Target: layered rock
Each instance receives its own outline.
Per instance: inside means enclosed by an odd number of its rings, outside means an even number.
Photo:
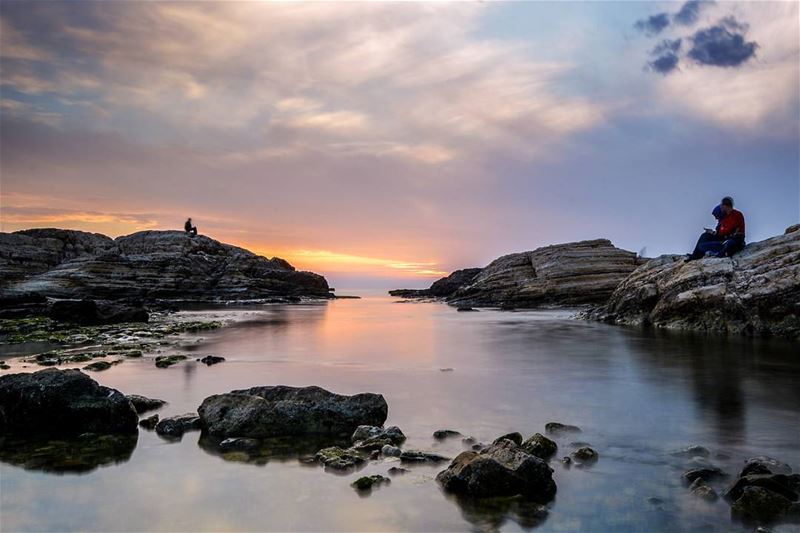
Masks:
[[[668,328],[765,335],[774,335],[796,338],[800,335],[800,231],[791,231],[783,235],[747,245],[744,250],[730,258],[709,258],[686,262],[682,256],[666,255],[654,259],[637,269],[618,286],[605,306],[595,313],[594,317],[610,322],[629,325],[651,325]]]
[[[204,236],[192,237],[181,231],[144,231],[112,240],[105,236],[70,230],[42,229],[0,234],[0,296],[10,298],[33,294],[50,297],[107,300],[132,299],[247,299],[289,296],[327,297],[329,292],[326,280],[317,274],[298,271],[286,261],[278,258],[268,259],[241,248],[219,242]]]
[[[138,418],[136,410],[130,400],[117,390],[102,386],[85,374],[78,370],[45,369],[34,373],[11,374],[0,377],[0,434],[24,436],[76,436],[84,433],[117,434],[136,433]]]
[[[204,400],[198,410],[203,430],[214,437],[243,437],[262,438],[279,436],[324,434],[329,435],[351,435],[360,425],[381,426],[387,417],[388,407],[382,395],[371,393],[362,393],[350,396],[335,394],[319,387],[262,386],[209,397]]]
[[[614,247],[609,240],[599,239],[544,247],[532,251],[510,254],[497,259],[484,268],[471,282],[461,287],[447,299],[451,304],[463,306],[494,306],[523,308],[552,305],[566,306],[604,302],[621,282],[637,267],[639,262],[635,253]]]
[[[473,281],[477,275],[481,272],[482,268],[468,268],[466,269],[456,270],[449,275],[436,281],[427,289],[398,289],[389,291],[390,295],[403,298],[446,298],[450,296],[462,287],[467,285]]]

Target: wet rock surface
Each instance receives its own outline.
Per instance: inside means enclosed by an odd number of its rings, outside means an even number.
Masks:
[[[211,366],[225,361],[225,358],[220,356],[209,355],[198,359],[197,360],[202,363],[208,366]]]
[[[436,479],[446,491],[478,497],[489,497],[523,495],[541,503],[546,503],[554,497],[557,488],[552,477],[552,470],[543,460],[528,453],[511,441],[505,440],[488,447],[480,452],[466,451],[457,456],[447,468],[438,474]]]
[[[593,313],[592,317],[609,322],[628,325],[651,325],[665,328],[723,332],[753,335],[770,335],[797,338],[800,334],[800,232],[795,231],[750,244],[731,258],[707,258],[685,263],[683,256],[665,255],[651,260],[637,269],[616,288],[605,306]]]
[[[549,422],[545,424],[545,430],[547,434],[558,436],[562,436],[572,434],[580,433],[581,429],[577,426],[565,424],[557,422]]]
[[[401,463],[414,464],[424,464],[422,463],[435,464],[445,462],[450,460],[450,458],[443,456],[439,454],[416,450],[403,450],[400,456]]]
[[[184,355],[169,355],[167,356],[157,356],[155,359],[155,366],[158,368],[167,368],[188,359],[188,356]]]
[[[547,460],[557,453],[557,444],[552,440],[538,433],[536,433],[521,444],[522,449],[531,454],[544,460]]]
[[[241,248],[222,243],[201,235],[191,237],[181,231],[145,231],[112,239],[102,235],[70,230],[38,229],[0,234],[0,292],[6,297],[33,294],[56,298],[82,298],[103,300],[192,298],[197,300],[266,298],[276,296],[292,296],[329,297],[328,285],[323,277],[309,272],[299,272],[287,262],[278,258],[267,259]]]
[[[141,414],[151,410],[154,410],[166,405],[166,401],[159,399],[150,398],[140,395],[131,394],[125,396],[132,404],[137,413]]]
[[[84,433],[113,434],[136,433],[138,417],[132,404],[121,392],[101,385],[79,370],[46,369],[37,372],[25,374],[11,374],[0,377],[0,434],[27,435],[78,435]]]
[[[348,449],[344,449],[340,447],[329,447],[318,451],[315,456],[316,460],[327,468],[335,470],[351,470],[367,462],[364,457],[354,451]]]
[[[148,430],[153,430],[158,423],[160,418],[158,414],[154,414],[154,415],[147,417],[141,419],[138,424],[141,428]]]
[[[350,485],[360,492],[367,492],[382,485],[391,483],[390,479],[382,475],[374,474],[376,475],[364,476],[359,478]]]
[[[194,413],[187,413],[185,414],[172,416],[161,419],[155,426],[155,430],[159,435],[167,437],[180,438],[185,433],[189,431],[201,429],[200,419],[198,415]]]
[[[218,437],[263,437],[312,434],[351,435],[360,425],[382,426],[389,409],[382,395],[370,393],[364,393],[348,396],[333,393],[319,387],[264,386],[212,396],[205,399],[198,410],[205,432]]]

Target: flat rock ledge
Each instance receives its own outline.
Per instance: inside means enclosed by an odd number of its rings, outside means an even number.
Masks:
[[[788,231],[784,234],[747,245],[743,251],[730,258],[707,258],[685,263],[683,256],[666,255],[653,259],[637,269],[621,283],[613,293],[606,305],[589,314],[590,318],[623,325],[653,326],[661,328],[729,333],[762,336],[800,337],[800,231]]]
[[[205,399],[198,410],[203,431],[215,437],[240,437],[261,438],[300,435],[352,435],[361,425],[382,426],[388,415],[388,406],[382,395],[371,393],[362,393],[349,396],[336,394],[316,386],[304,387],[293,387],[280,385],[255,387],[212,396]]]
[[[247,250],[200,235],[192,237],[181,231],[144,231],[112,239],[103,235],[63,229],[34,229],[0,234],[0,298],[12,302],[23,311],[32,306],[43,297],[69,299],[113,300],[135,299],[152,300],[162,299],[219,300],[258,299],[276,297],[330,297],[329,288],[325,278],[317,274],[298,271],[283,259],[261,257]]]
[[[505,308],[531,308],[543,306],[570,306],[605,302],[617,287],[641,263],[635,253],[617,248],[608,239],[598,239],[548,246],[531,251],[511,254],[498,258],[480,271],[471,282],[460,287],[446,299],[450,304],[463,307],[476,306],[497,306]]]
[[[51,368],[31,373],[10,374],[0,377],[0,435],[13,435],[22,437],[48,435],[53,436],[75,436],[86,433],[109,434],[128,434],[137,432],[138,415],[134,406],[128,398],[117,390],[100,385],[87,375],[77,369],[61,370]]]

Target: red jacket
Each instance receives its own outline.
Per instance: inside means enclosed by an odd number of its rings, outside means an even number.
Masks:
[[[743,214],[734,208],[730,213],[725,216],[720,222],[718,232],[719,236],[727,238],[735,234],[741,234],[744,238],[745,232],[745,222]]]

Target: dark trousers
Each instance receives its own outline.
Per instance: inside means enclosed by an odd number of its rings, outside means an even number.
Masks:
[[[197,235],[197,229],[196,227],[186,228],[186,233],[195,236]]]
[[[729,257],[743,249],[745,244],[743,236],[735,235],[727,239],[723,239],[717,235],[703,232],[698,239],[697,243],[694,250],[690,256],[692,260],[704,257],[710,251],[715,257]]]

